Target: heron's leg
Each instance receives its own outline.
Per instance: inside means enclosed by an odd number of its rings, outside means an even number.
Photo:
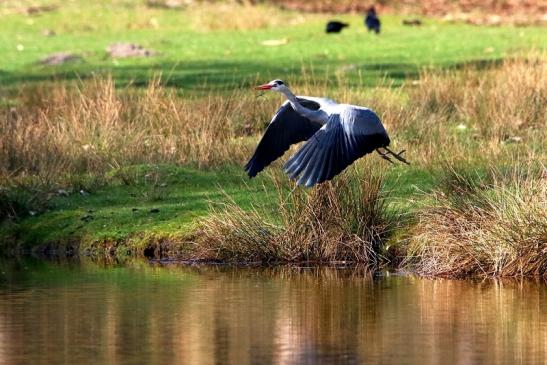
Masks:
[[[410,163],[401,155],[407,150],[403,150],[398,153],[395,153],[388,148],[387,147],[383,147],[386,151],[398,160],[406,164],[410,165]]]
[[[385,152],[382,152],[378,149],[376,149],[376,152],[384,159],[393,164],[395,163],[386,155],[389,153]]]

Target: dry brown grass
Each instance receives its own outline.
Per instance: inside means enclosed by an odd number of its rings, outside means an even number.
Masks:
[[[157,81],[152,81],[145,91],[117,91],[111,79],[86,80],[77,87],[63,83],[52,87],[21,90],[16,107],[2,109],[0,117],[0,174],[5,177],[37,175],[48,181],[60,178],[59,171],[67,174],[90,173],[99,174],[116,167],[139,163],[161,163],[194,164],[201,166],[211,166],[244,160],[254,142],[246,140],[248,135],[254,135],[259,124],[250,122],[268,120],[269,112],[262,103],[255,108],[245,108],[244,104],[250,97],[241,97],[246,91],[237,91],[227,96],[212,95],[202,98],[178,98],[174,91],[161,87]]]
[[[279,26],[283,26],[289,24],[298,24],[304,22],[309,15],[305,15],[295,12],[294,14],[288,13],[281,13],[275,6],[263,4],[259,4],[254,5],[249,2],[239,2],[230,1],[226,2],[216,3],[207,2],[196,4],[187,8],[187,12],[190,19],[192,19],[193,28],[198,31],[202,31],[206,32],[220,30],[244,30],[265,28]]]
[[[363,264],[372,269],[379,268],[381,261],[381,249],[392,231],[397,225],[394,212],[387,209],[386,194],[382,189],[383,176],[369,167],[365,172],[358,173],[354,171],[343,175],[334,181],[320,185],[316,188],[308,191],[299,187],[282,186],[281,179],[277,181],[278,193],[275,199],[281,202],[274,213],[257,208],[246,212],[233,203],[214,208],[214,214],[202,221],[194,239],[195,249],[193,258],[226,262],[249,263],[332,263],[347,262]]]
[[[422,209],[418,214],[418,223],[410,232],[405,265],[425,275],[460,277],[472,275],[519,276],[547,276],[547,171],[544,165],[536,168],[516,168],[511,171],[492,170],[487,177],[452,170],[444,184],[444,189],[434,193],[435,200]]]
[[[116,89],[111,78],[85,80],[77,84],[62,83],[21,89],[12,106],[0,109],[0,187],[0,218],[30,211],[29,202],[40,201],[48,186],[62,182],[65,188],[82,183],[75,176],[84,175],[99,182],[108,171],[136,164],[153,163],[187,164],[207,167],[233,163],[242,164],[250,155],[262,131],[281,101],[278,95],[257,98],[253,92],[244,88],[225,93],[183,98],[154,79],[145,90]],[[410,82],[399,88],[386,87],[362,88],[351,85],[341,76],[334,86],[317,78],[305,71],[303,79],[291,87],[300,94],[326,95],[340,101],[373,107],[381,116],[396,148],[408,148],[408,158],[416,167],[443,170],[442,163],[482,166],[518,161],[545,160],[547,77],[544,55],[534,55],[521,59],[514,59],[483,69],[470,65],[460,70],[423,73],[417,82]],[[196,258],[235,262],[359,262],[374,268],[380,266],[383,244],[395,226],[386,206],[381,177],[375,172],[368,177],[345,175],[308,192],[298,189],[287,195],[287,187],[281,187],[274,199],[281,207],[277,218],[260,210],[244,211],[234,204],[218,207],[197,232],[193,254]],[[470,191],[467,195],[436,195],[435,203],[418,214],[419,222],[411,232],[410,263],[424,274],[461,276],[466,274],[535,275],[545,273],[545,176],[509,181],[497,178],[485,188]],[[8,188],[24,182],[26,192],[22,194]],[[456,186],[467,186],[463,178]],[[372,156],[363,162],[378,161]]]
[[[547,68],[544,55],[505,60],[497,67],[476,68],[472,64],[461,69],[439,72],[424,72],[414,86],[406,84],[401,91],[402,101],[394,103],[392,98],[373,100],[367,104],[374,105],[382,112],[383,119],[389,130],[394,132],[395,141],[402,140],[404,144],[413,146],[409,156],[411,160],[427,165],[434,166],[445,160],[465,160],[469,161],[507,158],[517,153],[527,156],[531,159],[540,157],[544,152],[544,142],[547,138],[547,133],[544,127],[547,116]]]
[[[532,24],[545,24],[546,20],[544,15],[547,10],[547,6],[544,1],[538,0],[426,0],[422,1],[404,0],[363,1],[357,0],[320,0],[308,1],[286,0],[269,0],[269,2],[286,8],[311,12],[325,12],[329,13],[352,12],[364,13],[372,4],[382,14],[389,13],[434,16],[443,16],[445,20],[463,21],[473,24],[497,25],[502,24],[527,25]]]
[[[142,163],[169,163],[214,166],[229,163],[243,163],[250,154],[258,137],[282,100],[278,95],[270,95],[257,99],[251,89],[239,89],[223,94],[211,94],[204,97],[180,97],[171,89],[162,87],[159,79],[153,80],[145,90],[116,89],[111,78],[84,80],[78,84],[58,83],[54,85],[21,88],[13,106],[0,108],[0,177],[38,176],[41,181],[55,181],[61,178],[59,171],[68,174],[101,174],[113,168]],[[372,89],[352,86],[343,78],[338,78],[336,86],[317,81],[313,74],[305,74],[300,82],[292,86],[299,94],[326,95],[340,101],[370,106],[380,114],[396,147],[408,147],[408,158],[415,163],[432,166],[447,159],[462,160],[491,159],[509,157],[517,153],[533,158],[541,158],[547,134],[544,123],[547,118],[547,66],[542,55],[506,61],[498,67],[477,70],[471,66],[458,70],[443,72],[424,72],[419,81],[395,89],[381,85]]]

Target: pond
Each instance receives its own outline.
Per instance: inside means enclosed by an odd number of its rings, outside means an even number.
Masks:
[[[384,363],[388,364],[544,364],[547,358],[547,285],[541,281],[452,280],[428,279],[386,273],[371,275],[358,269],[308,268],[253,269],[249,268],[197,267],[141,262],[136,262],[120,266],[81,261],[56,262],[32,260],[0,260],[0,364],[338,364]]]

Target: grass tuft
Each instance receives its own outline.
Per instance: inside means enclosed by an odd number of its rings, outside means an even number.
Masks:
[[[277,180],[277,201],[281,202],[279,209],[273,216],[259,209],[247,211],[241,210],[237,205],[230,203],[215,209],[214,214],[204,219],[196,236],[196,259],[215,260],[226,262],[295,263],[307,262],[326,263],[348,262],[364,264],[371,268],[378,268],[382,262],[381,251],[393,228],[397,226],[394,212],[388,209],[386,200],[387,194],[382,190],[383,180],[382,174],[369,170],[365,173],[348,172],[332,182],[325,183],[312,190],[285,186]]]
[[[434,201],[426,205],[418,214],[418,222],[410,233],[407,257],[404,266],[414,269],[425,275],[456,277],[472,275],[519,276],[547,276],[547,185],[545,165],[540,168],[523,170],[517,167],[511,171],[491,170],[486,176],[468,175],[454,171],[451,173],[452,181],[444,185],[445,189],[436,192]]]

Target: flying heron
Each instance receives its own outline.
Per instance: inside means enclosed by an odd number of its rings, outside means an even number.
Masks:
[[[389,136],[376,113],[365,107],[337,103],[331,99],[305,96],[295,96],[282,80],[274,80],[255,88],[259,90],[269,90],[282,93],[287,99],[275,114],[258,145],[255,152],[245,167],[247,174],[252,178],[287,151],[291,145],[303,141],[308,141],[284,164],[284,169],[291,179],[297,179],[298,184],[308,187],[330,180],[359,158],[376,150],[381,157],[393,163],[390,156],[408,165],[408,160],[402,157],[403,151],[395,153],[388,148],[390,141]]]

